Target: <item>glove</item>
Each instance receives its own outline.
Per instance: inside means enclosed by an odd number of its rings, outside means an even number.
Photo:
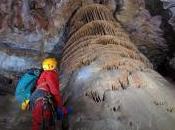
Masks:
[[[69,106],[68,108],[67,106],[67,112],[68,114],[72,114],[73,112],[73,108]]]
[[[28,100],[24,100],[22,104],[21,105],[21,110],[26,111],[24,110],[28,110],[29,106],[29,102],[31,101]]]
[[[64,116],[64,112],[63,111],[59,106],[56,110],[57,116],[57,120],[63,120]]]
[[[62,108],[58,107],[57,110],[57,119],[59,120],[63,120],[63,118],[69,114],[72,114],[73,110],[72,107],[67,107],[69,108],[64,107]]]

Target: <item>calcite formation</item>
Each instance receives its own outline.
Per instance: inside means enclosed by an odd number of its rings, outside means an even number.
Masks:
[[[131,129],[144,130],[173,130],[175,127],[174,120],[175,122],[175,114],[174,89],[166,80],[153,70],[153,66],[145,56],[141,53],[130,39],[128,34],[119,23],[113,18],[112,11],[105,6],[98,4],[92,4],[86,5],[77,10],[68,24],[67,37],[68,39],[64,48],[61,63],[62,83],[64,87],[64,97],[67,104],[73,106],[74,111],[69,121],[70,125],[69,130],[127,130]]]
[[[161,25],[161,17],[157,16],[153,17],[145,8],[145,4],[144,0],[1,0],[0,5],[0,37],[1,41],[0,46],[0,74],[2,74],[0,88],[1,90],[0,95],[14,92],[16,82],[20,78],[15,74],[19,74],[25,70],[32,67],[39,67],[43,57],[54,53],[57,57],[62,57],[61,64],[61,71],[60,75],[63,88],[65,102],[69,105],[73,106],[74,111],[69,120],[69,129],[74,130],[156,130],[174,130],[175,126],[174,124],[175,118],[174,86],[167,82],[164,78],[154,71],[152,63],[156,66],[161,64],[167,53],[167,47],[162,37],[163,33],[159,26]],[[4,111],[0,111],[0,129],[17,130],[30,129],[31,123],[30,118],[19,111],[19,107],[16,102],[13,96],[2,96],[0,106]],[[170,62],[174,66],[174,59]]]

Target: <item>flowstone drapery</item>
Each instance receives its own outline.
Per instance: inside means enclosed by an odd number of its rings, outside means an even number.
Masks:
[[[162,77],[152,69],[152,65],[144,55],[140,53],[136,46],[131,41],[128,35],[117,21],[113,18],[112,11],[103,5],[95,4],[83,6],[77,10],[68,25],[67,35],[68,39],[64,48],[61,64],[61,69],[64,76],[62,78],[62,82],[65,87],[64,92],[64,97],[69,105],[73,105],[74,112],[70,119],[70,129],[73,130],[146,130],[173,130],[175,127],[174,120],[175,122],[175,106],[174,95],[175,91],[171,84],[170,84]]]

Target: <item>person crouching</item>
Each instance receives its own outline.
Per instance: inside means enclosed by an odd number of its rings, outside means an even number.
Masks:
[[[56,110],[58,109],[62,111],[65,116],[67,114],[67,110],[64,106],[62,101],[62,97],[60,93],[59,86],[58,73],[56,70],[57,66],[57,62],[55,58],[47,58],[43,61],[42,66],[43,70],[44,70],[37,81],[36,89],[35,90],[30,98],[30,108],[32,111],[32,130],[54,130],[56,129],[56,125],[57,115]]]

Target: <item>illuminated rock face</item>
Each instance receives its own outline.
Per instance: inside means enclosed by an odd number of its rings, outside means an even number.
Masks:
[[[4,62],[0,62],[0,73],[4,76],[6,71],[10,73],[12,71],[17,72],[21,72],[27,69],[34,67],[39,67],[40,63],[42,59],[42,54],[44,55],[50,53],[53,48],[55,44],[57,44],[59,38],[55,38],[55,37],[50,35],[52,32],[52,27],[51,25],[53,21],[51,13],[53,13],[52,11],[56,5],[55,4],[60,2],[49,1],[41,0],[43,1],[33,0],[2,0],[0,3],[0,43],[0,60]],[[8,75],[5,76],[9,77]],[[57,36],[57,34],[54,35]]]
[[[127,33],[123,30],[121,25],[114,19],[111,11],[107,7],[96,4],[84,6],[77,10],[68,25],[69,29],[67,35],[68,39],[63,51],[63,56],[61,62],[61,68],[63,76],[62,81],[64,88],[64,96],[68,104],[73,106],[74,112],[70,120],[70,130],[136,130],[174,130],[175,126],[174,122],[175,118],[175,103],[174,98],[175,88],[157,73],[152,69],[152,65],[146,57],[138,51],[137,47],[131,41]]]
[[[44,0],[41,1],[37,0],[2,0],[0,4],[0,18],[1,16],[0,25],[0,30],[1,32],[7,30],[8,28],[12,29],[12,30],[16,28],[20,30],[26,30],[33,31],[37,28],[42,28],[46,30],[48,30],[48,26],[49,28],[52,21],[51,20],[51,14],[53,10],[53,9],[59,1],[51,0],[48,1]]]

